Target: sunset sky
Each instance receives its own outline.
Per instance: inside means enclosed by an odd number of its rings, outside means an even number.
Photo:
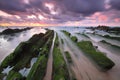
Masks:
[[[120,26],[120,0],[0,0],[0,25],[6,26],[10,25],[11,26],[32,26],[69,26],[90,26],[103,25],[116,26]]]

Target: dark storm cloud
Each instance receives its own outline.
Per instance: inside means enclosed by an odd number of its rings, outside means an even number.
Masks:
[[[85,17],[93,14],[98,11],[104,11],[105,9],[105,0],[100,0],[96,2],[96,0],[52,0],[53,4],[54,3],[56,10],[57,8],[60,9],[60,14],[56,16],[52,16],[53,19],[56,19],[56,21],[62,23],[60,22],[75,21],[79,21],[85,19]],[[50,1],[51,3],[51,0],[47,0],[48,2]]]
[[[48,9],[45,7],[44,8],[44,3],[47,2],[54,2],[54,3],[57,9],[58,6],[61,10],[61,12],[65,12],[70,11],[76,13],[85,14],[83,15],[88,15],[93,13],[97,11],[101,11],[104,10],[104,0],[97,0],[99,1],[93,0],[29,0],[29,4],[27,4],[23,3],[23,0],[9,0],[11,1],[5,0],[0,0],[0,9],[8,13],[22,12],[26,12],[27,9],[33,9],[33,8],[38,10],[41,11],[42,11],[49,14],[50,13]]]
[[[57,16],[59,15],[52,15],[52,18],[57,20],[57,22],[62,22],[73,21],[77,21],[85,19],[84,18],[84,17],[80,15],[75,13],[69,13],[71,12],[64,14]],[[72,16],[71,17],[71,15],[72,15]]]
[[[55,0],[57,1],[54,0],[57,4],[58,5],[62,8],[75,13],[80,13],[81,14],[88,15],[98,11],[102,11],[105,10],[104,3],[105,0]]]
[[[38,12],[42,12],[50,14],[48,13],[50,13],[48,9],[44,7],[44,0],[27,0],[30,2],[27,4],[23,1],[25,0],[9,0],[11,1],[7,0],[0,0],[0,10],[4,11],[10,14],[21,14],[19,13],[26,14],[32,14]]]
[[[28,0],[28,3],[27,3],[23,0],[0,0],[0,10],[1,10],[12,15],[17,15],[21,17],[21,20],[20,21],[28,21],[32,22],[36,21],[40,21],[39,17],[38,19],[39,14],[45,17],[46,18],[47,18],[48,22],[53,21],[50,19],[54,19],[52,20],[57,23],[57,22],[60,23],[70,21],[79,21],[85,19],[85,17],[88,17],[92,15],[97,12],[102,12],[106,11],[105,5],[105,1],[107,0]],[[110,0],[109,3],[111,7],[110,10],[115,9],[120,10],[120,0]],[[45,3],[52,3],[54,6],[54,11],[58,12],[58,14],[51,14],[51,12],[49,8],[45,6]],[[9,20],[13,21],[17,21],[19,22],[19,18],[18,20],[15,18],[7,19],[9,18],[5,18],[3,19],[9,21]],[[34,19],[29,19],[26,17],[31,15],[34,15],[38,18]],[[2,16],[1,18],[0,16],[0,20],[3,20]],[[113,15],[114,13],[116,11],[113,11]],[[47,22],[46,20],[44,21]]]
[[[42,12],[50,14],[48,13],[50,13],[48,9],[44,6],[45,0],[30,0],[29,6],[30,4],[31,8],[33,8],[37,10],[39,11],[37,12],[41,12],[42,14]]]
[[[28,5],[23,4],[22,0],[0,0],[0,10],[4,11],[10,14],[13,14],[21,12],[25,12],[26,11],[26,7],[28,7]]]
[[[110,0],[111,9],[112,8],[119,10],[120,10],[120,0]]]

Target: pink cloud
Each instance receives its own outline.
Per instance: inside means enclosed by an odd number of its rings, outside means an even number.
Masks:
[[[108,17],[104,15],[99,15],[98,20],[101,21],[107,21],[108,19]]]
[[[116,22],[120,22],[120,18],[115,18],[114,21]]]
[[[99,22],[104,22],[108,21],[108,19],[107,15],[102,14],[104,13],[97,12],[96,13],[89,17],[87,18],[93,20],[94,23],[95,21],[94,20],[98,21]]]

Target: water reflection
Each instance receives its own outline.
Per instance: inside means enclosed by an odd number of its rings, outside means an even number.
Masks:
[[[8,67],[3,70],[2,73],[9,75],[8,74],[11,69],[12,70],[13,67],[8,66]]]
[[[23,77],[24,75],[26,78],[29,73],[33,65],[37,60],[37,58],[33,58],[31,59],[30,68],[25,68],[25,67],[18,72],[21,73]]]

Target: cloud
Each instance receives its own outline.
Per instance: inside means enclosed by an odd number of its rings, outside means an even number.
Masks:
[[[114,21],[116,22],[120,22],[120,18],[115,18]]]
[[[88,15],[93,13],[97,11],[101,11],[104,10],[104,0],[100,0],[96,2],[96,0],[10,0],[12,1],[4,0],[0,0],[0,9],[8,13],[13,14],[19,13],[21,12],[25,12],[29,11],[29,13],[31,12],[32,14],[33,10],[39,12],[43,12],[48,14],[50,13],[48,8],[47,8],[43,5],[46,3],[53,3],[55,6],[54,10],[58,10],[58,7],[61,12],[62,13],[66,13],[67,11],[70,12],[77,13],[85,15]]]
[[[3,16],[0,16],[0,20],[1,22],[3,18],[1,17]]]
[[[4,11],[10,14],[14,14],[24,12],[26,12],[26,8],[29,6],[25,4],[21,1],[23,0],[10,0],[12,1],[4,0],[0,0],[0,10]]]
[[[114,9],[111,10],[102,12],[97,12],[92,15],[87,17],[83,20],[81,21],[86,22],[88,22],[96,24],[96,23],[99,24],[106,24],[104,25],[108,24],[110,24],[114,25],[112,24],[116,25],[120,24],[120,14],[119,16],[120,12],[120,11],[116,10],[112,10]]]
[[[96,0],[98,1],[94,0],[57,0],[55,1],[60,8],[64,10],[72,12],[81,14],[85,15],[89,15],[97,11],[101,11],[105,10],[104,3],[105,5],[104,1],[105,2],[104,0]]]
[[[110,2],[111,8],[115,9],[120,10],[120,0],[110,0]]]
[[[118,18],[120,18],[119,13],[120,15],[120,0],[9,0],[11,1],[5,0],[0,0],[0,11],[3,11],[4,15],[1,15],[0,19],[1,23],[2,21],[11,22],[11,21],[16,22],[27,22],[25,21],[32,22],[38,22],[53,23],[58,24],[56,23],[74,22],[86,21],[87,24],[87,21],[92,22],[90,21],[95,22],[100,21],[100,22],[104,21],[105,22],[111,21],[113,20],[117,22],[119,21]],[[100,15],[97,15],[97,18],[95,14],[96,13],[100,13]],[[6,14],[6,16],[10,15],[9,17],[5,17]],[[47,5],[47,6],[45,5],[46,3]],[[93,18],[94,16],[94,20]],[[88,17],[90,18],[87,18]]]

